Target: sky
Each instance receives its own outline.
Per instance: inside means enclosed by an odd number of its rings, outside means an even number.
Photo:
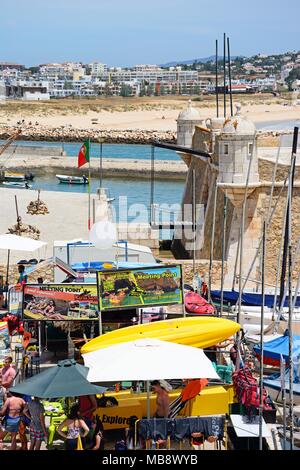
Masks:
[[[230,38],[231,55],[242,55],[249,56],[259,53],[273,54],[300,49],[300,0],[253,0],[249,1],[237,0],[79,0],[11,0],[2,3],[0,11],[0,61],[11,61],[31,66],[49,62],[78,61],[85,63],[97,61],[113,66],[131,66],[137,64],[161,64],[172,61],[186,60],[210,56],[215,53],[215,39],[222,43],[224,31]]]

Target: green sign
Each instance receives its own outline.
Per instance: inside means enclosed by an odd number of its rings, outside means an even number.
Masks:
[[[181,265],[166,265],[157,267],[129,269],[128,270],[100,271],[97,273],[97,277],[99,301],[99,307],[101,311],[126,308],[174,304],[182,304],[183,300],[182,287],[182,278]]]

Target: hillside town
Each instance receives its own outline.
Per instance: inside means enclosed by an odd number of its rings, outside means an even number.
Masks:
[[[8,62],[0,62],[0,99],[47,100],[54,98],[106,96],[121,96],[126,97],[137,96],[190,95],[215,94],[216,89],[216,61],[214,57],[179,63],[173,62],[165,65],[136,65],[132,67],[110,67],[106,64],[97,61],[86,64],[78,62],[48,63],[30,67],[20,64]],[[300,52],[289,52],[279,55],[267,55],[259,54],[249,58],[245,57],[233,57],[230,62],[232,78],[232,93],[249,93],[270,92],[274,94],[290,90],[297,90],[300,85]],[[218,84],[219,89],[223,86],[223,62],[220,56],[218,62],[219,75]],[[225,87],[228,88],[228,80]]]

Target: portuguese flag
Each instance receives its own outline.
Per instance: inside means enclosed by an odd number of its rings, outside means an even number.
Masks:
[[[90,157],[89,152],[90,154],[89,149],[90,145],[89,144],[89,140],[88,140],[84,142],[79,151],[78,156],[78,168],[89,162]]]

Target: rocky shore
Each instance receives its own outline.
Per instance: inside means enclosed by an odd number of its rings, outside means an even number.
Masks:
[[[82,129],[75,128],[71,126],[62,126],[54,128],[38,125],[0,126],[0,139],[7,139],[17,131],[22,128],[22,132],[18,135],[18,140],[41,141],[77,142],[81,142],[89,138],[93,142],[97,143],[134,144],[150,144],[154,141],[159,141],[164,142],[175,143],[177,138],[176,132],[172,131],[132,130],[134,129],[122,130],[105,130],[92,128]]]

